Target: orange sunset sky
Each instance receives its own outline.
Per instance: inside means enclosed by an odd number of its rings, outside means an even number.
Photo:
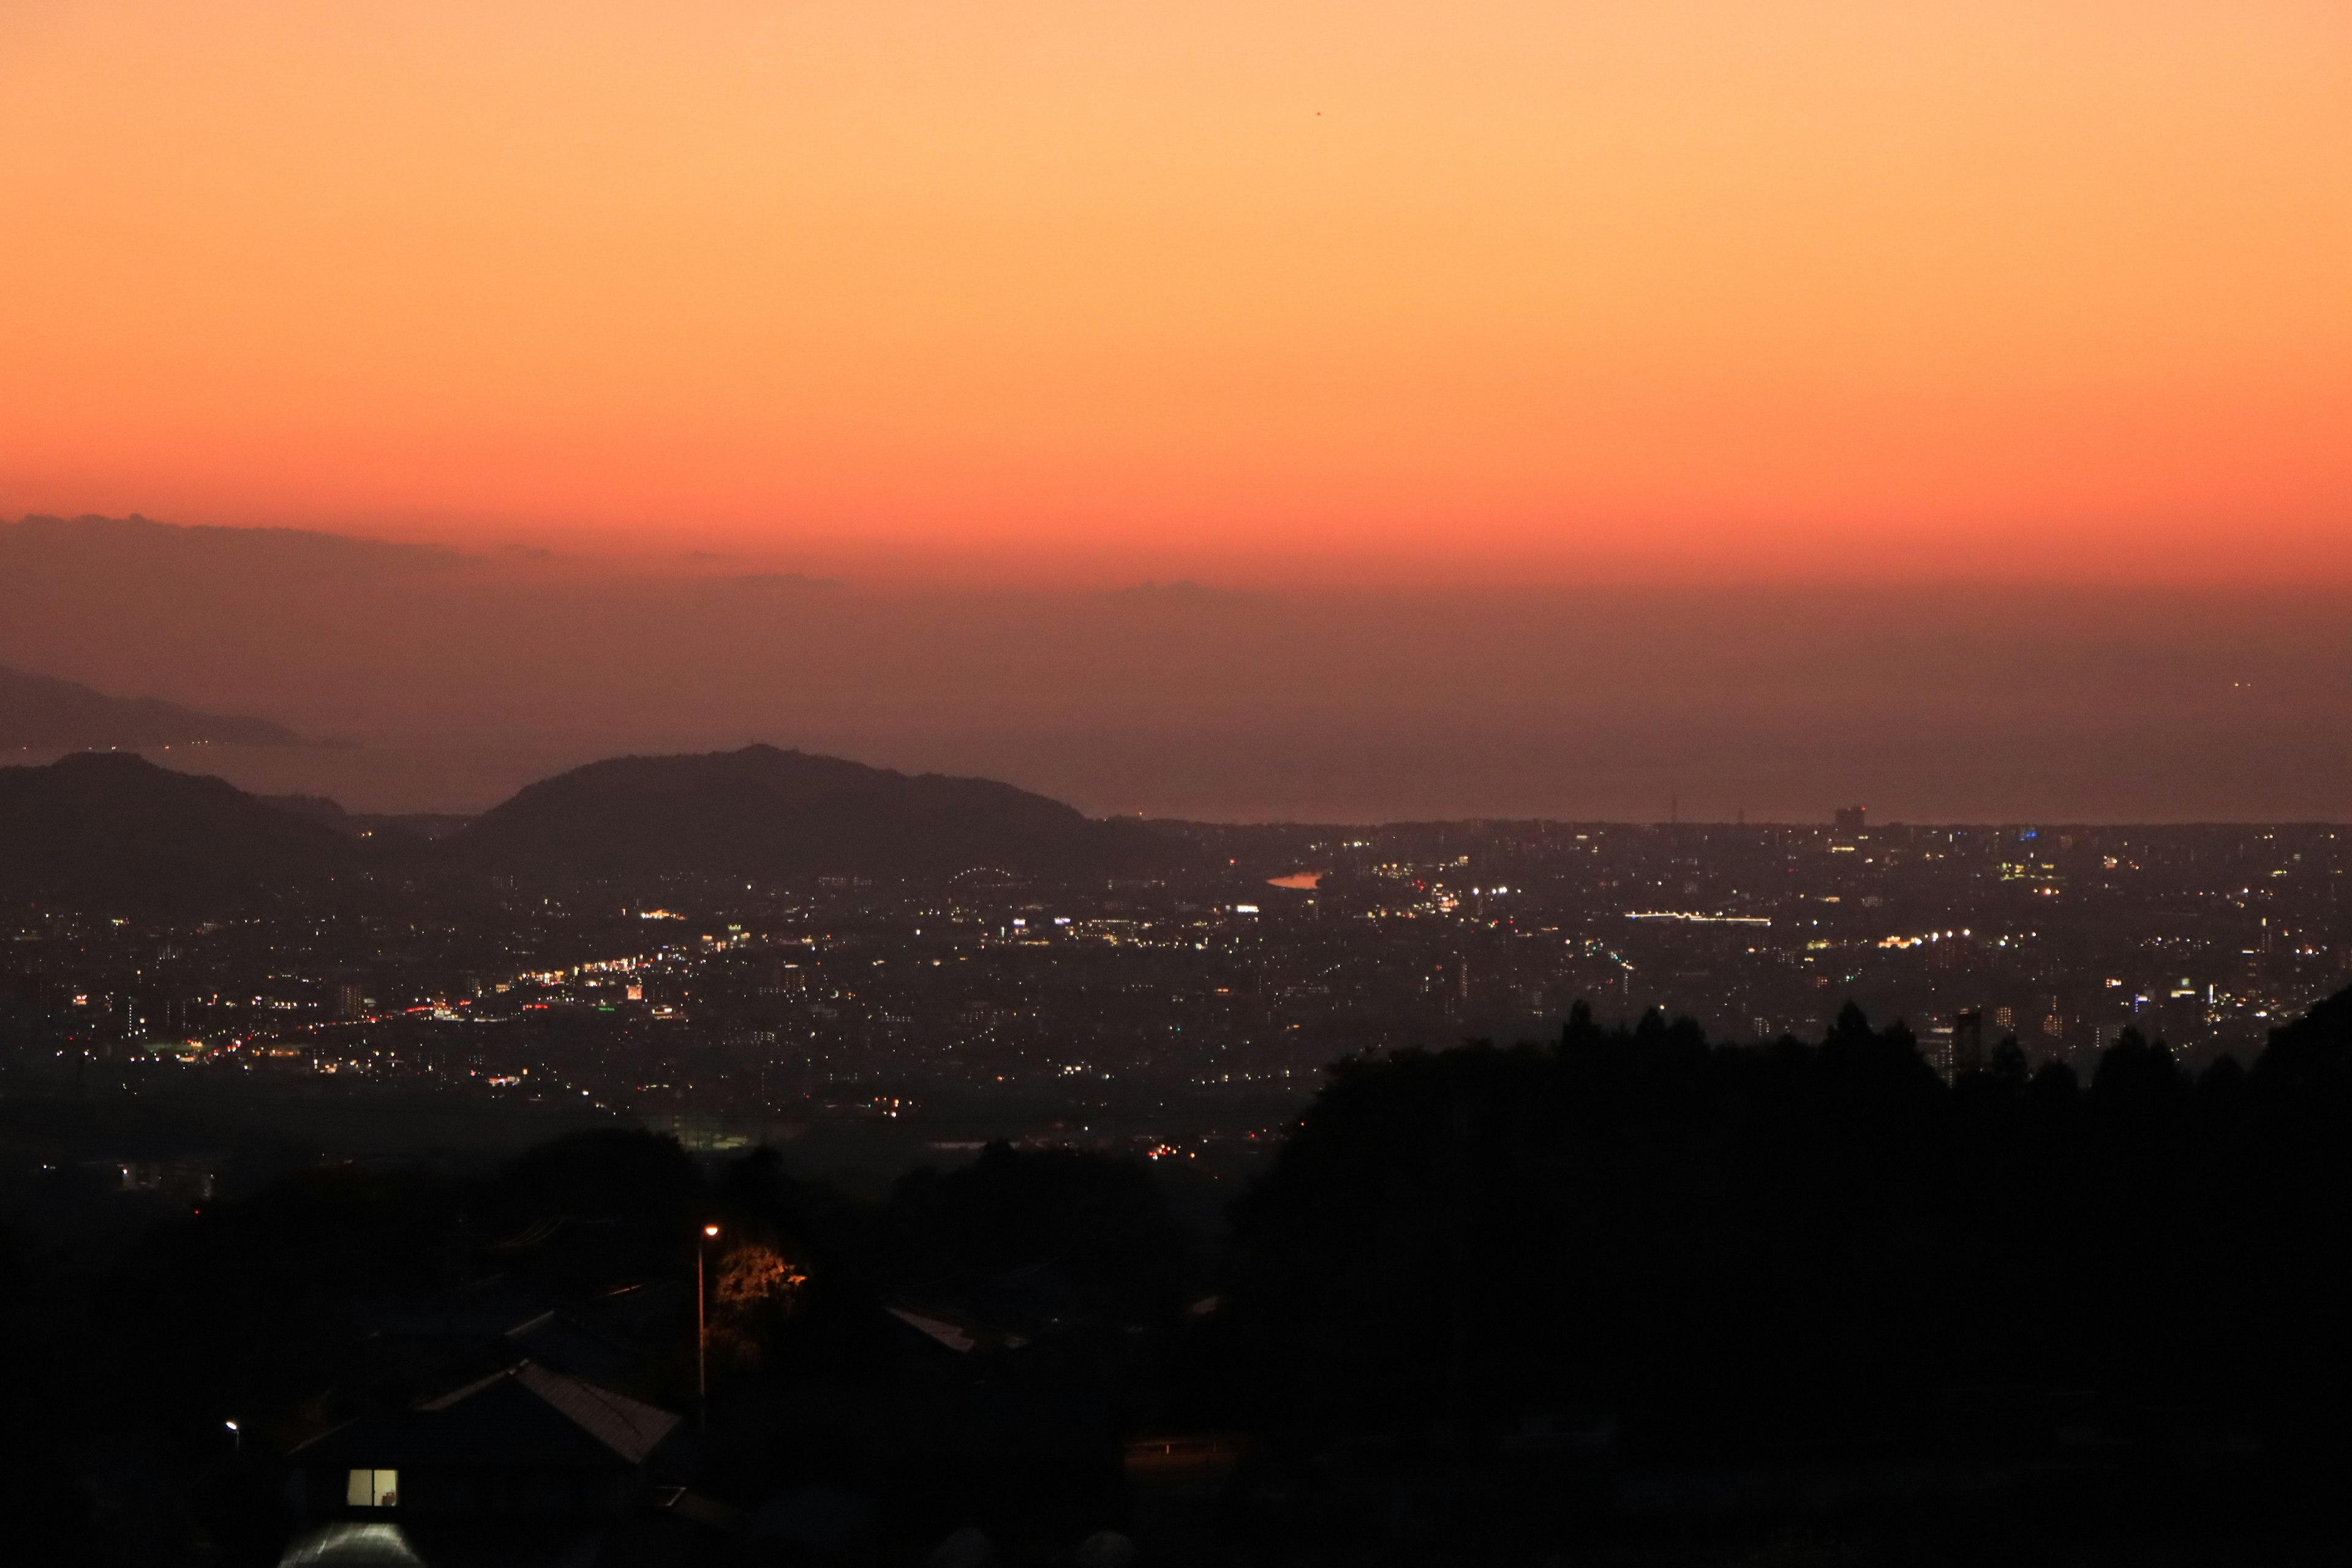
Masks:
[[[569,542],[610,551],[752,550],[824,570],[1039,580],[1184,573],[1239,583],[2011,574],[2123,581],[2352,580],[2352,8],[2336,0],[796,0],[612,3],[16,0],[0,26],[0,512],[142,512],[183,522],[282,523],[457,542]]]

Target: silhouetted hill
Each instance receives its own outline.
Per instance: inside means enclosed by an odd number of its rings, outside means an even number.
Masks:
[[[320,882],[359,868],[361,847],[345,834],[251,796],[219,779],[175,773],[128,753],[76,753],[46,766],[0,768],[0,897],[58,900],[83,905],[177,906],[244,897],[272,888]]]
[[[1033,877],[1099,874],[1150,864],[1160,840],[1137,824],[1091,821],[1073,807],[999,782],[931,774],[911,775],[850,762],[756,744],[733,752],[610,759],[530,785],[446,841],[446,851],[469,867],[526,875],[612,877],[666,874],[947,876],[982,866]]]
[[[287,794],[255,796],[262,803],[274,808],[333,828],[348,835],[356,835],[357,829],[352,826],[353,820],[339,803],[331,797],[306,794]]]
[[[153,698],[121,699],[68,680],[0,668],[0,749],[38,750],[128,748],[202,742],[249,745],[291,745],[301,742],[296,732],[265,719],[204,713]]]
[[[13,522],[0,521],[0,565],[42,587],[55,583],[61,573],[95,571],[119,579],[165,576],[208,589],[226,580],[260,579],[280,585],[296,581],[350,580],[355,576],[446,572],[469,564],[469,558],[446,548],[278,527],[249,528],[164,523],[133,513],[127,517],[27,515]]]

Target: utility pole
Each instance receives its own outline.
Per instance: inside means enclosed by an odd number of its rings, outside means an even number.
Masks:
[[[1471,1180],[1472,1108],[1465,1099],[1451,1106],[1449,1164],[1451,1208],[1448,1279],[1447,1424],[1457,1468],[1468,1441],[1469,1414],[1469,1321],[1468,1277],[1470,1259],[1469,1215]]]
[[[719,1226],[708,1223],[703,1228],[697,1254],[698,1385],[698,1420],[699,1428],[707,1432],[708,1410],[707,1258],[709,1241],[719,1234]]]

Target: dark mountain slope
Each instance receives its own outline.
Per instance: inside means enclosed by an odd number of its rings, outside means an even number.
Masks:
[[[732,752],[613,759],[589,764],[528,787],[444,842],[447,853],[470,868],[528,875],[619,878],[675,873],[766,876],[842,874],[935,877],[986,866],[1026,876],[1096,875],[1150,864],[1159,841],[1139,825],[1092,821],[1070,806],[999,782],[929,774],[912,776],[843,760],[756,745]]]
[[[75,682],[0,668],[0,749],[39,750],[129,748],[202,742],[249,745],[298,745],[301,738],[281,725],[257,718],[208,714],[152,698],[116,699]]]
[[[77,753],[46,766],[0,768],[0,897],[53,900],[90,907],[186,907],[239,899],[280,887],[320,884],[360,869],[362,851],[352,839],[331,827],[278,809],[218,779],[176,773],[127,753]]]

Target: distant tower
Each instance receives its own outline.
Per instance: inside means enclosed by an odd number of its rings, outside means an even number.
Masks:
[[[1867,806],[1853,805],[1835,808],[1833,815],[1833,824],[1836,830],[1847,832],[1863,832],[1866,827]]]
[[[1982,1069],[1986,1067],[1982,1009],[1972,1008],[1958,1012],[1954,1018],[1952,1064],[1955,1076]]]

